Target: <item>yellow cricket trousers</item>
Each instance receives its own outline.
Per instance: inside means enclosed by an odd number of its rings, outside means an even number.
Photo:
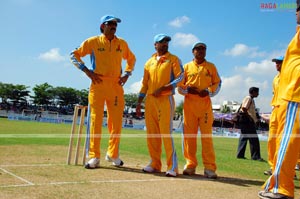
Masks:
[[[278,126],[279,136],[276,142],[276,152],[273,161],[274,165],[272,169],[273,173],[266,182],[263,186],[266,191],[270,191],[274,193],[280,193],[294,198],[294,176],[295,172],[294,169],[298,159],[299,155],[300,145],[300,140],[299,113],[299,103],[293,102],[285,101],[278,107]]]
[[[272,111],[270,118],[269,125],[268,145],[268,163],[272,169],[273,166],[273,161],[276,150],[276,142],[278,135],[278,120],[277,115],[278,107],[275,106]]]
[[[145,122],[147,130],[147,142],[148,150],[150,155],[151,161],[149,165],[153,168],[160,171],[162,166],[161,160],[162,146],[162,139],[163,141],[166,154],[167,166],[167,170],[172,170],[178,173],[178,162],[174,142],[172,135],[173,127],[173,117],[175,108],[174,99],[173,95],[167,96],[163,96],[155,97],[151,95],[147,95],[145,103]]]
[[[212,108],[211,100],[209,96],[202,98],[197,95],[189,94],[185,96],[183,108],[184,115],[183,140],[184,156],[186,160],[185,168],[196,168],[198,164],[196,155],[197,149],[197,139],[198,129],[200,126],[202,149],[202,159],[204,167],[209,170],[216,171],[215,154],[213,145],[212,134],[213,115]]]
[[[110,134],[108,147],[107,154],[112,158],[119,158],[119,148],[120,138],[122,126],[122,121],[124,106],[124,93],[123,88],[118,82],[119,78],[108,78],[102,77],[103,82],[96,84],[91,83],[89,94],[89,100],[90,116],[89,121],[89,146],[87,147],[89,156],[91,158],[95,157],[100,158],[100,143],[102,131],[102,126],[104,111],[104,106],[106,103],[107,111],[107,126]]]

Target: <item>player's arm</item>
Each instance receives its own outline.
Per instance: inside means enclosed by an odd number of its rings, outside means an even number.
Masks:
[[[212,75],[212,79],[211,77],[212,82],[211,87],[210,85],[208,89],[207,89],[209,93],[210,97],[212,97],[216,95],[217,95],[221,88],[221,84],[222,82],[220,77],[215,66],[213,66],[214,69]]]
[[[99,75],[95,74],[92,70],[88,69],[85,64],[81,59],[81,57],[83,57],[90,53],[89,52],[87,46],[87,41],[86,41],[82,43],[82,45],[78,48],[77,48],[71,52],[70,57],[71,63],[73,63],[77,68],[81,70],[91,79],[93,83],[98,83],[102,82],[101,75]]]
[[[136,61],[136,57],[135,56],[129,48],[127,43],[124,40],[124,48],[123,59],[125,59],[126,60],[125,73],[120,77],[119,84],[123,86],[127,81],[130,75],[131,76],[132,74],[132,70],[133,72]]]
[[[182,72],[184,71],[181,63],[181,60],[176,57],[173,63],[171,63],[172,65],[172,71],[175,78],[172,81],[165,85],[157,89],[153,94],[154,96],[158,96],[164,91],[174,90],[177,86],[177,84],[183,80],[184,73]]]

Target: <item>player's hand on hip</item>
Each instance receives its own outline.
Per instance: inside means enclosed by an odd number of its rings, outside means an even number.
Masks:
[[[129,76],[127,75],[125,75],[121,77],[120,76],[119,83],[122,87],[127,81]]]
[[[173,89],[171,88],[173,88],[171,84],[166,84],[168,85],[165,85],[156,90],[153,94],[153,96],[157,97],[160,96],[163,91],[168,91]]]
[[[97,74],[91,71],[87,71],[89,72],[86,72],[87,76],[91,79],[94,84],[101,83],[102,81],[101,77],[103,76],[98,74]]]
[[[200,98],[201,97],[205,97],[209,95],[209,94],[208,90],[201,90],[199,93]]]
[[[188,87],[188,89],[187,89],[189,94],[199,95],[199,91],[198,88],[194,87]]]

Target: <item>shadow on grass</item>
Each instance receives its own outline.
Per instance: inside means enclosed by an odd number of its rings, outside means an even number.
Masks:
[[[108,166],[99,166],[101,167],[96,169],[100,169],[115,170],[119,171],[130,172],[139,173],[145,175],[152,175],[154,176],[168,178],[176,180],[189,180],[208,181],[212,181],[220,183],[224,183],[233,185],[246,187],[251,186],[259,186],[263,185],[264,181],[260,180],[242,179],[241,178],[225,177],[220,176],[216,179],[211,179],[207,178],[203,175],[199,174],[191,175],[191,176],[179,174],[177,177],[166,177],[164,172],[148,173],[143,172],[142,169],[123,166],[122,167]]]
[[[188,175],[179,174],[178,176],[174,177],[166,177],[164,172],[151,173],[147,173],[142,171],[142,168],[138,168],[130,167],[125,165],[120,167],[110,165],[108,166],[104,166],[104,165],[99,168],[96,169],[103,169],[120,171],[127,172],[135,173],[139,173],[143,175],[151,175],[159,177],[168,178],[176,180],[176,179],[181,180],[189,180],[210,181],[215,181],[215,182],[228,184],[245,187],[252,186],[262,186],[265,182],[264,180],[252,179],[248,179],[220,176],[219,175],[217,179],[211,179],[207,178],[203,175],[199,174],[195,174],[190,176]],[[299,181],[299,179],[295,179],[295,188],[298,189],[300,188]]]

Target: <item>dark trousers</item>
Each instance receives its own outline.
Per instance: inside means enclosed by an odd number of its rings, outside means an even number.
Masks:
[[[245,158],[245,152],[247,144],[248,139],[249,140],[250,146],[251,159],[256,160],[261,159],[260,149],[260,145],[258,137],[256,130],[256,126],[253,120],[248,122],[243,124],[240,124],[241,130],[241,134],[239,140],[238,148],[237,153],[237,158]]]

